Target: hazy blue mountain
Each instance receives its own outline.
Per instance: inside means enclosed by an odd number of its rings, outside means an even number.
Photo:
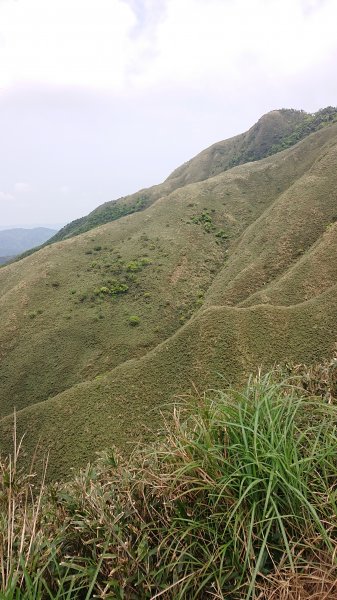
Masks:
[[[0,256],[3,260],[4,257],[12,257],[34,247],[43,243],[56,233],[57,230],[43,227],[31,228],[33,229],[19,228],[7,229],[0,232]]]
[[[4,257],[0,257],[0,265],[6,264],[7,263],[15,257],[11,256],[2,256]]]

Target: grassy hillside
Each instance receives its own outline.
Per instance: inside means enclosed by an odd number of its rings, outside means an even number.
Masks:
[[[305,175],[299,178],[266,210],[244,232],[237,240],[225,267],[209,291],[207,302],[213,304],[250,304],[262,302],[271,303],[271,298],[275,296],[275,301],[287,305],[304,300],[324,289],[336,280],[336,234],[337,208],[336,196],[337,178],[336,166],[337,162],[337,148],[335,140],[325,145],[321,154],[306,171]],[[291,266],[291,271],[285,275],[292,283],[286,287],[290,296],[288,300],[284,287],[285,281],[280,282],[279,277],[284,275]],[[273,294],[274,285],[282,292],[280,297]],[[316,281],[312,279],[305,265],[316,274]],[[297,159],[303,163],[304,157],[298,154]],[[316,254],[316,268],[312,265]],[[249,297],[259,292],[254,300]],[[304,150],[304,144],[298,150]],[[303,284],[298,288],[301,279]],[[318,253],[318,245],[322,250]],[[295,271],[299,274],[295,278]]]
[[[335,129],[331,128],[308,139],[295,149],[255,164],[241,166],[209,180],[184,187],[159,200],[146,210],[124,218],[78,237],[48,247],[26,259],[8,266],[0,274],[0,304],[4,322],[0,330],[2,416],[11,412],[14,405],[19,409],[52,396],[80,382],[93,379],[131,358],[139,357],[173,334],[203,305],[223,303],[218,298],[212,300],[217,284],[224,293],[232,294],[234,278],[231,265],[239,278],[240,268],[236,257],[243,261],[253,251],[248,242],[243,241],[244,248],[236,251],[241,239],[246,240],[250,230],[271,212],[283,210],[283,215],[278,216],[266,247],[269,253],[275,252],[275,235],[288,235],[287,224],[289,208],[286,200],[296,184],[301,191],[312,167],[334,145]],[[321,235],[323,226],[332,220],[335,208],[326,201],[321,209],[326,211],[325,223],[312,220],[312,235],[305,241],[294,240],[300,250],[307,249]],[[295,219],[304,219],[309,205],[304,202],[302,207]],[[265,283],[255,277],[248,280],[249,286]],[[292,255],[288,255],[280,268],[284,270],[292,259]],[[258,240],[253,255],[257,260],[261,245]],[[233,291],[232,304],[242,300]],[[331,186],[336,177],[332,162]],[[139,317],[135,326],[130,317]],[[268,276],[274,278],[274,265]],[[325,177],[318,180],[326,186]]]
[[[138,192],[129,196],[105,203],[86,216],[76,220],[63,227],[48,243],[62,240],[88,231],[98,226],[118,219],[126,215],[144,210],[160,197],[166,196],[176,189],[190,183],[200,181],[246,162],[258,160],[291,146],[311,133],[337,120],[337,108],[329,107],[313,114],[291,109],[275,110],[265,115],[247,132],[216,144],[207,149],[174,171],[164,183]]]
[[[257,123],[245,133],[215,144],[205,150],[173,172],[167,180],[180,186],[195,181],[200,181],[223,172],[235,166],[267,157],[293,145],[311,133],[320,129],[325,126],[337,121],[337,107],[329,107],[312,114],[297,110],[288,109],[274,110],[261,117]]]
[[[68,475],[70,466],[86,462],[96,451],[114,443],[128,452],[139,439],[153,437],[161,424],[160,408],[169,409],[174,395],[219,384],[219,376],[236,383],[258,366],[287,360],[310,361],[330,355],[336,341],[337,318],[336,253],[337,125],[330,125],[309,136],[296,146],[257,162],[242,165],[202,181],[189,184],[155,200],[148,207],[70,239],[55,243],[0,271],[0,339],[1,445],[6,451],[10,445],[13,407],[17,408],[19,433],[29,430],[25,443],[29,455],[39,439],[43,448],[50,447],[50,476]]]

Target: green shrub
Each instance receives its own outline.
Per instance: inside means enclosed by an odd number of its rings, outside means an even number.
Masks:
[[[95,289],[94,293],[97,295],[102,294],[102,295],[106,294],[110,294],[110,289],[108,287],[104,286],[101,287],[96,289]]]
[[[121,282],[116,282],[112,284],[110,288],[110,292],[112,295],[117,294],[122,294],[128,292],[129,288],[130,287],[126,284]]]
[[[212,223],[207,222],[202,226],[204,226],[204,230],[208,233],[209,233],[214,230],[214,225],[212,225]]]
[[[215,233],[215,237],[219,238],[223,240],[225,240],[229,237],[225,230],[222,229]]]
[[[211,217],[205,209],[200,215],[196,215],[192,216],[191,221],[195,224],[205,224],[207,223],[212,224],[212,219]]]
[[[95,297],[113,296],[125,293],[129,290],[129,286],[127,284],[120,282],[116,280],[112,281],[110,280],[107,284],[99,288],[95,288],[94,293]]]
[[[140,317],[135,315],[131,315],[130,317],[129,315],[128,321],[129,325],[133,327],[138,326],[140,323]]]
[[[127,271],[136,271],[140,270],[140,266],[138,262],[136,261],[130,261],[126,266]]]
[[[205,208],[202,213],[200,215],[196,215],[192,216],[191,221],[193,223],[202,225],[204,229],[207,233],[209,233],[213,231],[215,227],[211,217]]]
[[[143,267],[148,265],[151,264],[151,260],[146,257],[144,257],[139,259],[135,259],[129,262],[126,266],[126,270],[132,272],[140,271]]]

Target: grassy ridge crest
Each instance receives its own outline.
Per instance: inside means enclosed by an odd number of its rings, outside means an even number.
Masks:
[[[126,197],[104,203],[86,216],[75,220],[65,226],[46,243],[50,244],[83,233],[104,224],[145,209],[161,196],[166,196],[174,190],[189,183],[204,180],[239,165],[252,161],[260,160],[290,147],[314,132],[337,121],[337,107],[328,107],[311,114],[301,110],[287,109],[274,110],[260,118],[258,122],[247,132],[216,144],[207,149],[174,171],[163,184],[146,189]],[[21,257],[28,256],[37,249],[23,253]]]

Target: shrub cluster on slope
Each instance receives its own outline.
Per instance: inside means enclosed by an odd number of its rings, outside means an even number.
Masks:
[[[337,107],[330,106],[313,113],[303,113],[304,117],[294,128],[294,130],[289,134],[281,138],[279,142],[271,147],[268,153],[270,155],[290,147],[308,135],[330,124],[337,122]]]
[[[337,122],[337,107],[333,107],[329,106],[314,113],[307,113],[304,111],[297,111],[289,109],[283,109],[279,112],[284,115],[292,114],[298,118],[294,121],[290,131],[280,130],[275,136],[274,144],[271,137],[270,143],[267,143],[264,134],[262,144],[256,147],[243,148],[240,155],[233,158],[228,168],[247,162],[259,160],[265,157],[270,156],[294,145],[312,133],[316,132],[323,127],[331,124]]]
[[[337,593],[335,548],[337,519],[336,500],[337,463],[336,398],[325,399],[311,396],[302,388],[270,375],[250,379],[244,391],[229,390],[209,393],[177,408],[162,443],[140,450],[126,463],[110,450],[67,483],[35,489],[31,474],[25,475],[18,470],[20,443],[9,459],[1,461],[0,596],[5,599],[74,599],[81,598],[148,599],[247,598],[335,598]],[[335,374],[336,360],[323,368]]]
[[[74,235],[78,235],[99,226],[109,222],[114,221],[122,217],[145,209],[149,204],[149,198],[145,195],[140,195],[129,203],[122,203],[117,201],[113,202],[108,202],[100,206],[85,217],[83,217],[72,222],[61,229],[57,234],[53,236],[52,241],[54,242],[65,239]]]

